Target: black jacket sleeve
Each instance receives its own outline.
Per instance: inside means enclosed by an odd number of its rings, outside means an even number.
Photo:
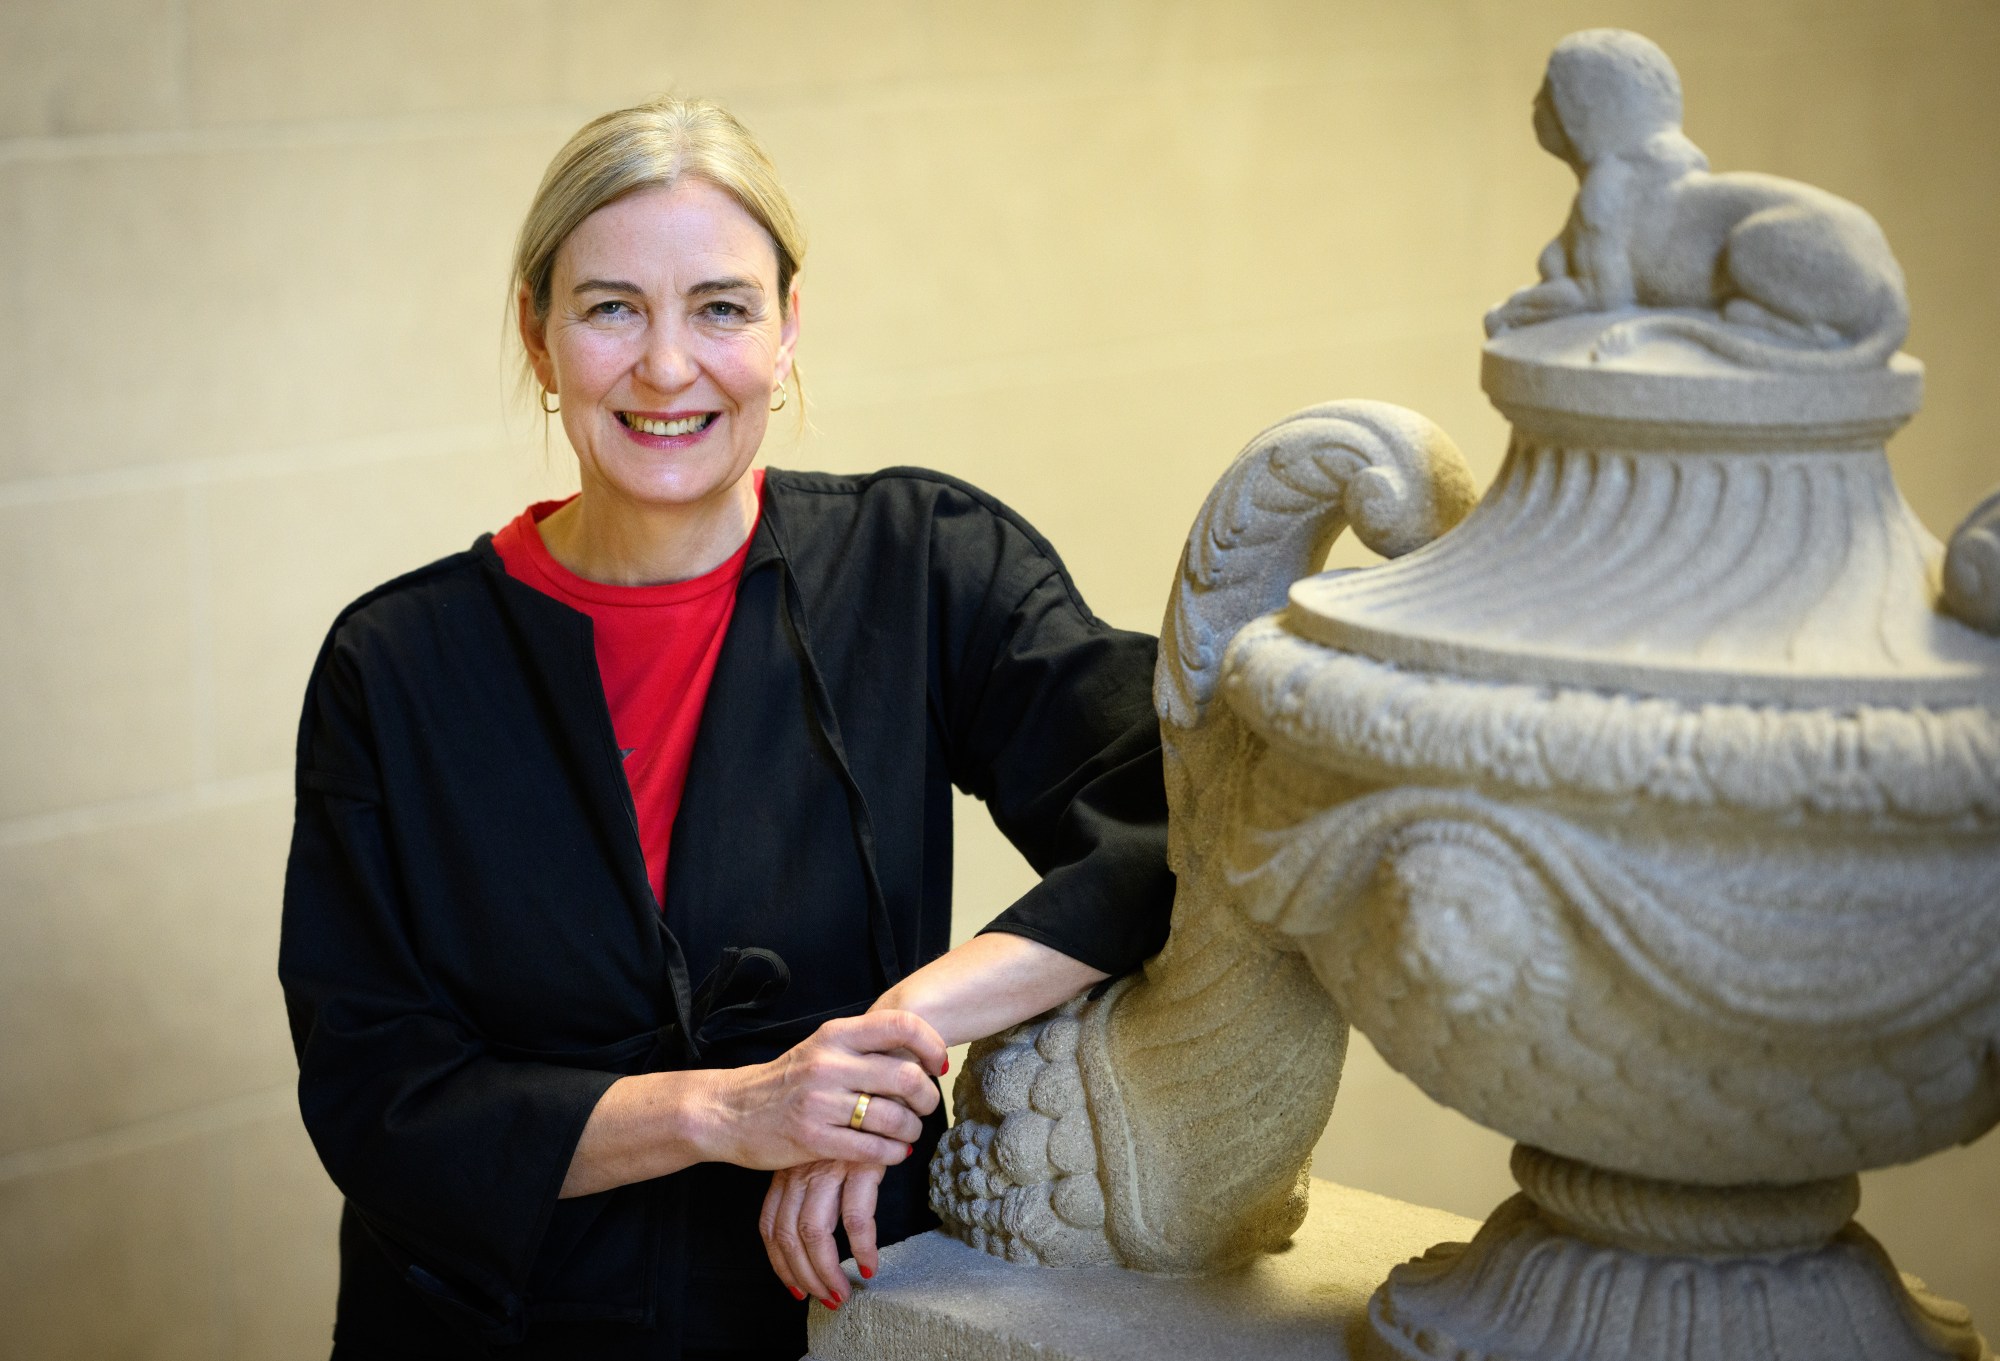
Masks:
[[[1113,628],[1089,612],[1052,548],[1014,514],[990,502],[985,512],[941,517],[933,548],[954,581],[957,625],[949,630],[945,711],[954,783],[985,801],[997,825],[1043,879],[984,929],[1029,937],[1113,975],[1131,971],[1165,944],[1175,883],[1166,863],[1166,809],[1158,723],[1150,701],[1156,642],[1151,636]]]
[[[316,667],[301,727],[295,826],[286,879],[279,968],[300,1068],[299,1097],[305,1124],[327,1170],[407,1281],[465,1324],[495,1340],[517,1338],[526,1324],[524,1290],[571,1157],[588,1115],[617,1074],[496,1057],[431,986],[414,940],[384,808],[358,664],[335,632]]]

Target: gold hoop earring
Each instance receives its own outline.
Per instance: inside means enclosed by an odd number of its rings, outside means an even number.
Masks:
[[[785,388],[781,386],[774,391],[777,399],[768,409],[773,412],[779,411],[787,404],[788,394]]]
[[[538,400],[545,415],[553,415],[560,413],[559,399],[555,406],[549,405],[550,392],[545,388],[540,390]]]

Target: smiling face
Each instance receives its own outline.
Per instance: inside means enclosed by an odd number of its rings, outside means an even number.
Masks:
[[[766,429],[770,402],[790,371],[799,325],[796,282],[789,300],[777,295],[777,252],[770,237],[730,194],[706,181],[692,178],[626,195],[591,214],[565,239],[554,260],[548,314],[538,323],[524,289],[520,304],[521,331],[536,377],[559,400],[564,430],[578,456],[585,499],[609,509],[722,506],[740,494]]]

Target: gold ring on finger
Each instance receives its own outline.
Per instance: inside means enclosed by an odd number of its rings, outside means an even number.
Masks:
[[[871,1099],[869,1094],[864,1093],[858,1096],[848,1123],[849,1128],[857,1131],[862,1128]]]

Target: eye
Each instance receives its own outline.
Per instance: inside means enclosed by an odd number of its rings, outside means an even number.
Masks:
[[[588,315],[593,318],[613,319],[634,314],[634,310],[628,302],[616,299],[609,299],[594,304],[589,310]]]
[[[739,320],[747,317],[750,313],[742,304],[724,299],[711,299],[699,308],[699,314],[710,319],[723,320]]]

